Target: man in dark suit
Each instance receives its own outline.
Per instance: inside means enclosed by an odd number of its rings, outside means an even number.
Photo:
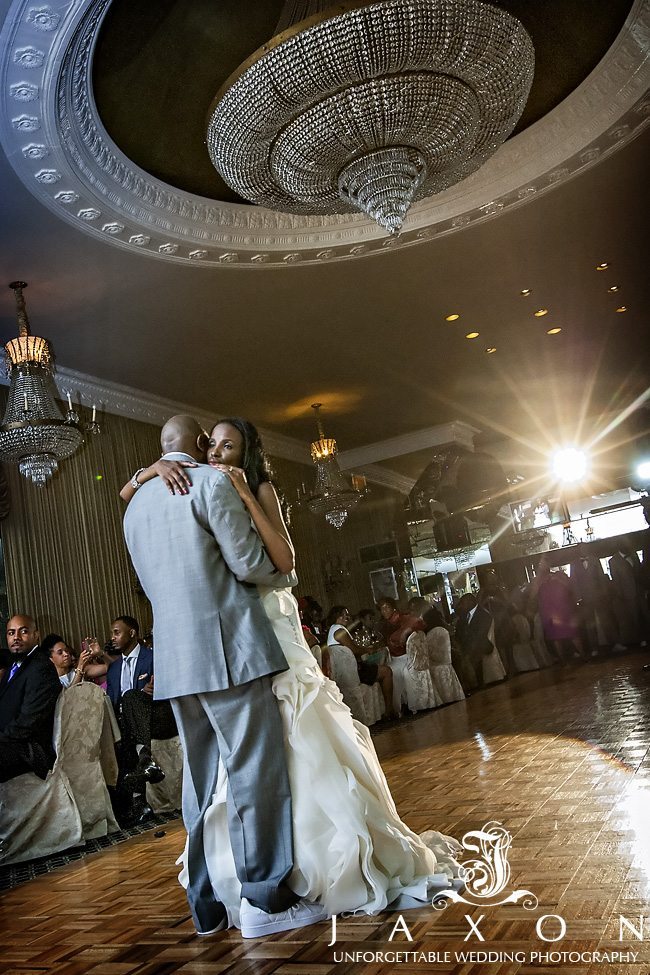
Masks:
[[[139,641],[139,627],[136,620],[129,616],[121,616],[113,621],[111,628],[111,641],[115,650],[120,656],[109,667],[107,675],[107,691],[119,720],[122,710],[122,699],[124,694],[131,690],[143,691],[153,679],[153,651]]]
[[[152,759],[151,739],[175,737],[178,733],[169,701],[153,701],[154,679],[153,650],[140,641],[138,621],[126,614],[114,620],[111,629],[111,642],[119,657],[110,665],[107,675],[107,692],[113,704],[122,732],[122,740],[117,750],[120,773],[116,798],[118,819],[144,821],[153,814],[144,800],[146,782],[160,782],[166,774]]]
[[[7,642],[11,657],[11,664],[0,681],[0,783],[28,772],[33,772],[44,780],[56,759],[53,745],[53,726],[56,703],[62,688],[57,672],[49,659],[39,653],[40,635],[34,618],[20,614],[12,617],[7,624]]]
[[[478,604],[477,598],[473,594],[465,593],[460,599],[457,606],[458,621],[456,625],[455,635],[460,646],[466,663],[473,669],[475,677],[475,687],[480,689],[484,686],[483,675],[483,658],[494,650],[494,645],[490,638],[490,631],[493,621],[492,616]]]

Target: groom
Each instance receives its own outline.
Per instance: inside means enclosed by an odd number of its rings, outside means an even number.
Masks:
[[[154,611],[155,699],[170,698],[184,751],[183,816],[188,835],[188,900],[198,934],[210,934],[227,927],[226,910],[213,891],[204,854],[203,820],[216,788],[219,760],[227,769],[229,833],[237,874],[242,886],[241,927],[243,937],[256,937],[325,920],[327,913],[319,906],[300,901],[286,883],[293,866],[292,811],[280,713],[272,689],[272,675],[287,669],[286,660],[265,614],[255,584],[276,585],[282,581],[266,553],[241,500],[226,474],[201,464],[192,471],[192,493],[172,495],[159,477],[142,484],[128,507],[124,521],[126,540],[136,572]],[[164,425],[161,438],[164,459],[203,462],[208,437],[190,416],[175,416]]]

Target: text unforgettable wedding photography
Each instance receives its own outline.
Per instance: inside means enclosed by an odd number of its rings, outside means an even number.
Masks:
[[[0,9],[1,348],[0,406],[0,975],[543,975],[650,975],[650,387],[646,241],[650,91],[650,0],[248,0],[1,0]]]

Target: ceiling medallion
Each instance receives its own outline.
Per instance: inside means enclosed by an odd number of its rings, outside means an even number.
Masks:
[[[17,0],[8,0],[0,33],[0,53],[3,69],[0,91],[0,140],[5,156],[29,192],[56,215],[96,241],[154,259],[206,268],[228,268],[230,273],[342,260],[367,259],[383,251],[386,238],[400,248],[419,245],[423,239],[453,234],[495,216],[484,212],[489,203],[503,204],[502,214],[560,186],[547,176],[567,169],[566,180],[588,169],[636,137],[650,122],[650,60],[643,40],[650,30],[649,0],[632,0],[630,15],[613,45],[587,79],[548,115],[507,141],[476,171],[448,190],[418,201],[411,207],[405,232],[395,239],[360,213],[303,215],[199,197],[165,183],[133,163],[111,139],[99,114],[93,92],[93,56],[102,24],[113,0]],[[26,102],[14,96],[34,89],[38,88],[38,97]],[[292,0],[307,13],[313,0]],[[238,261],[221,261],[223,253],[236,254]],[[338,12],[351,9],[339,4]]]
[[[296,5],[294,0],[287,0],[280,24],[290,19],[289,11],[297,7],[301,18],[253,54],[223,86],[211,108],[207,133],[209,157],[222,177],[240,196],[269,209],[298,214],[366,213],[391,234],[399,233],[411,202],[447,189],[478,169],[508,137],[524,109],[533,78],[534,52],[531,39],[519,21],[502,9],[474,0],[351,0],[322,10],[318,0]]]

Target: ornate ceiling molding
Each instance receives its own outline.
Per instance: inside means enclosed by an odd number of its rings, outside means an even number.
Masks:
[[[617,40],[590,76],[550,114],[506,143],[479,171],[449,190],[414,205],[405,232],[398,237],[387,237],[371,222],[358,216],[306,217],[269,211],[250,205],[225,203],[193,196],[155,179],[132,163],[112,141],[101,123],[92,93],[91,76],[93,49],[110,0],[54,0],[43,4],[29,0],[13,0],[1,32],[3,113],[0,125],[0,142],[19,177],[37,198],[73,226],[118,247],[169,261],[207,266],[266,267],[347,259],[415,244],[422,240],[446,235],[520,205],[590,167],[631,140],[647,124],[650,113],[650,54],[650,0],[636,0]]]
[[[455,443],[472,450],[474,449],[474,437],[480,430],[463,421],[458,420],[421,429],[404,435],[343,452],[338,455],[341,469],[346,470],[409,454],[432,447]]]

